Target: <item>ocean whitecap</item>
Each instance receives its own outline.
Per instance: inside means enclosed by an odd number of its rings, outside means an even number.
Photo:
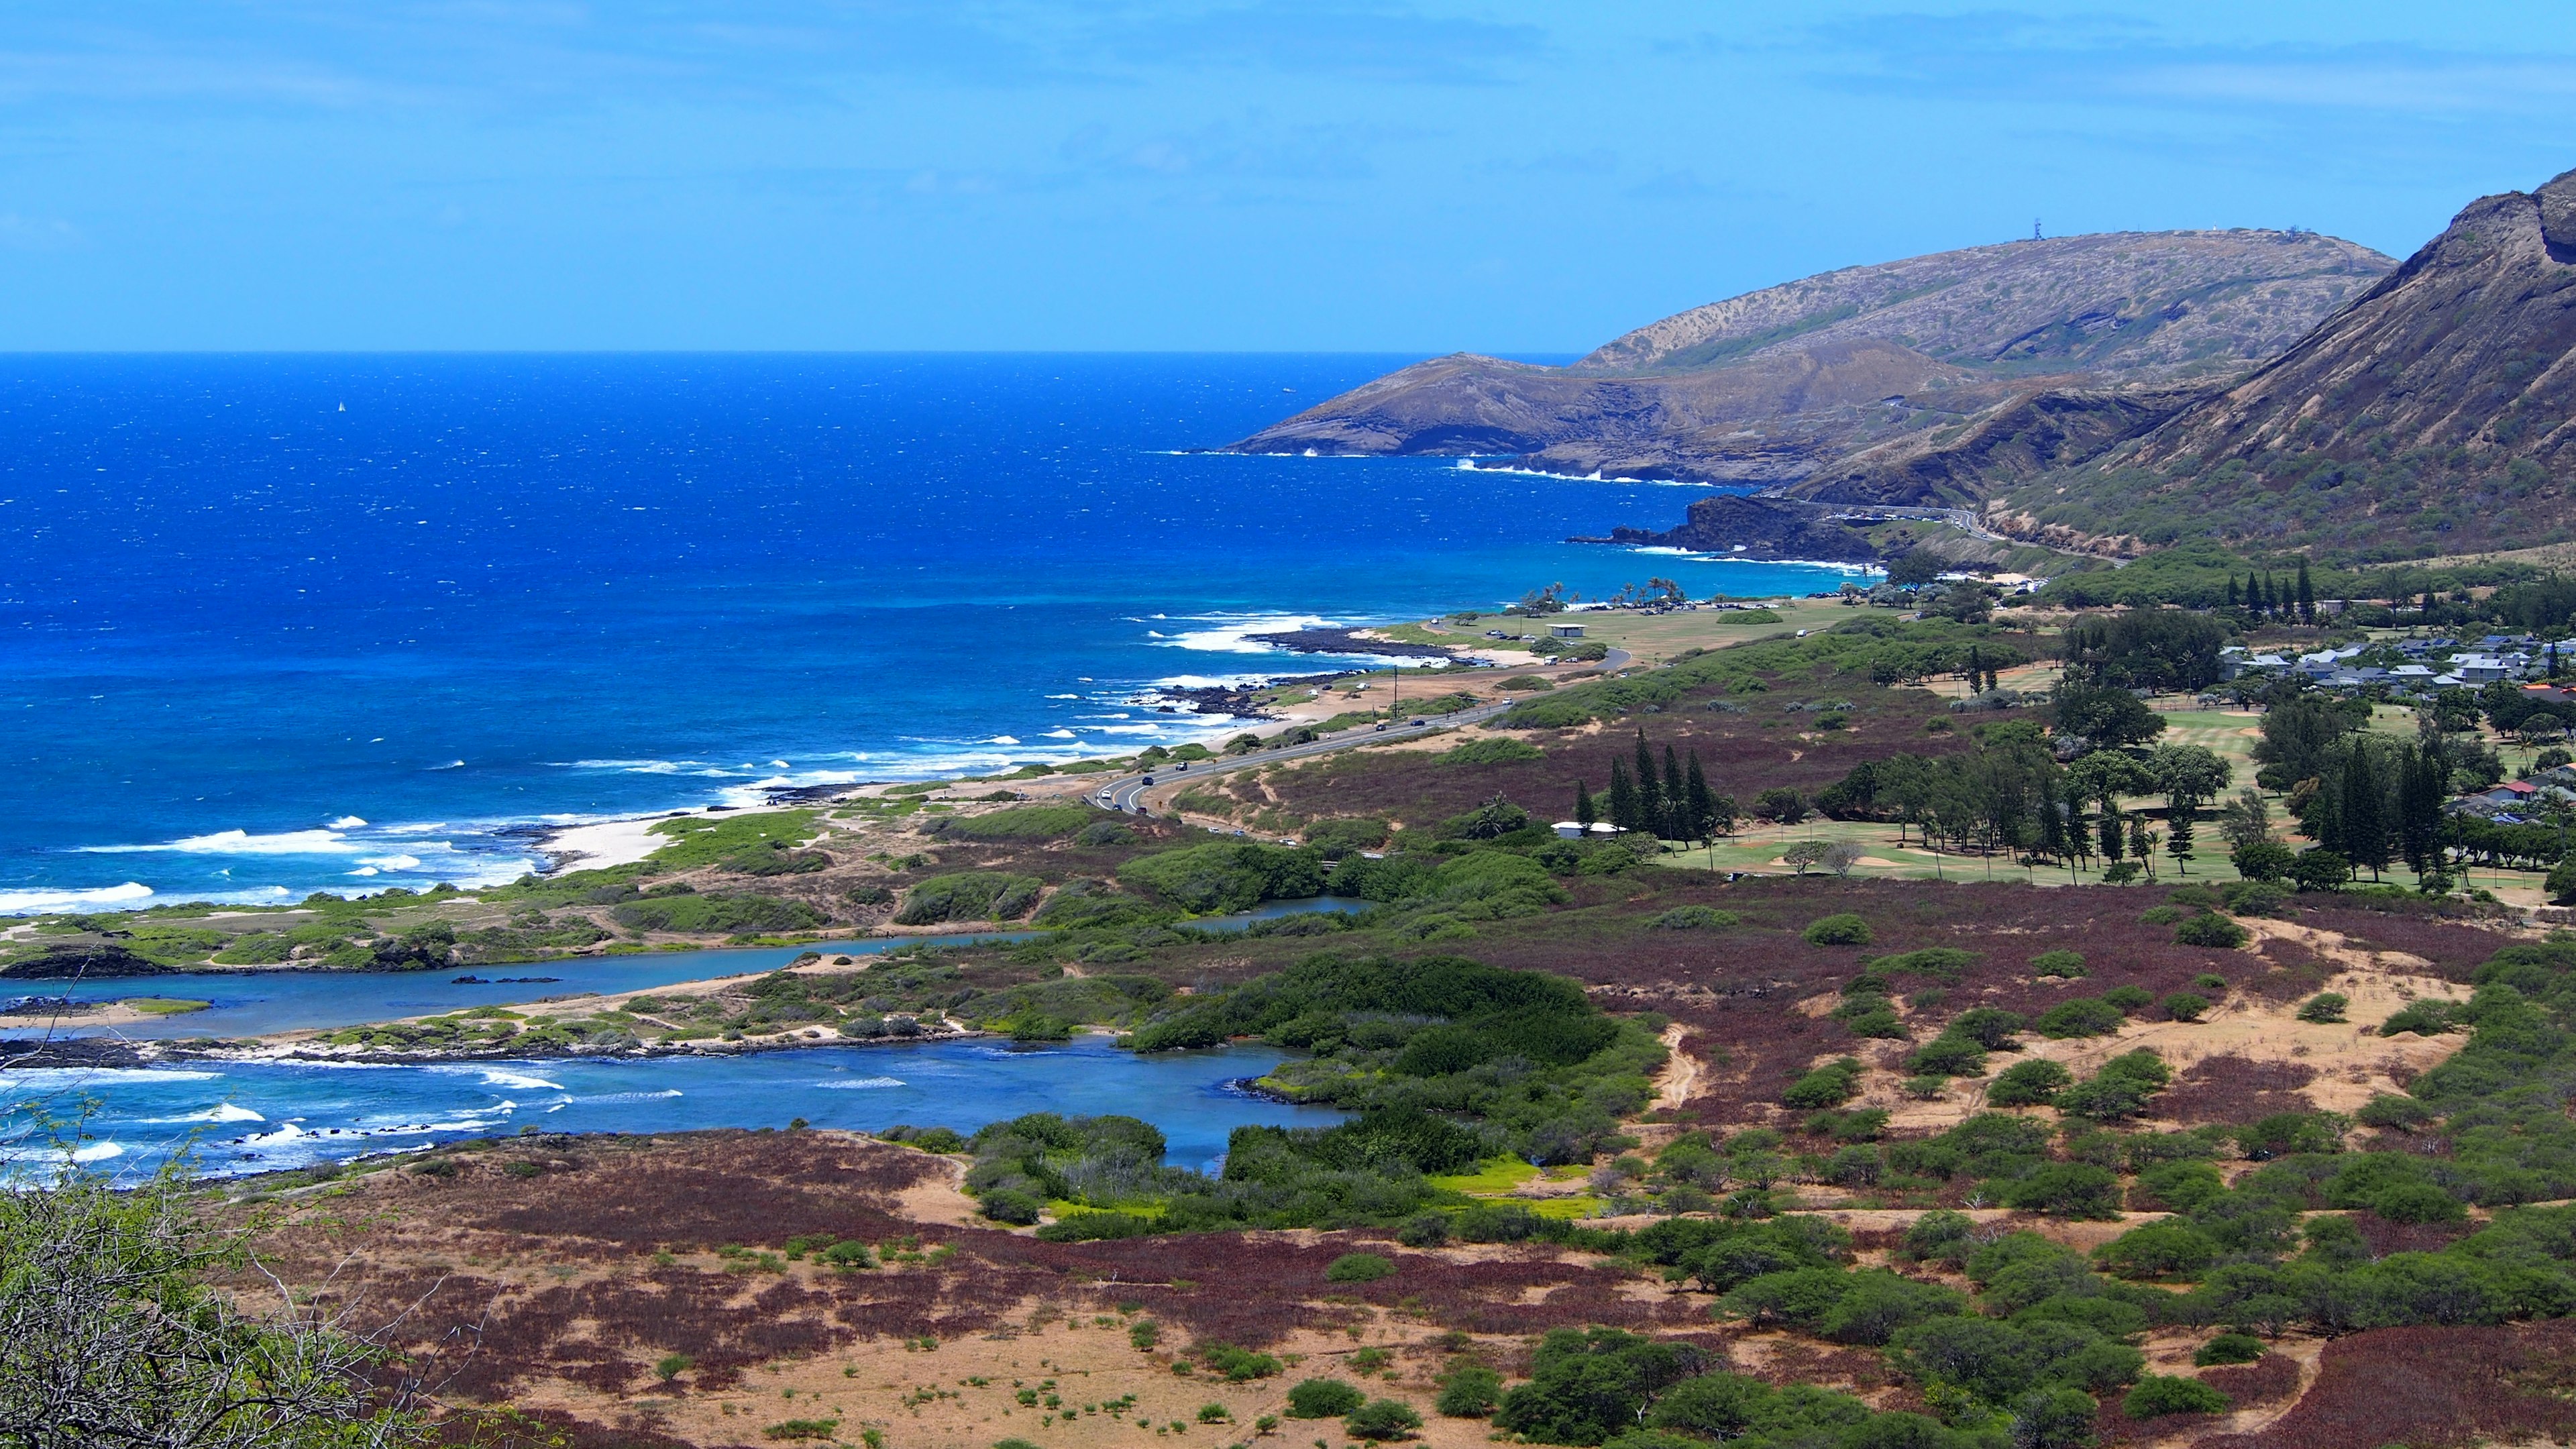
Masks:
[[[121,1144],[111,1141],[91,1144],[77,1149],[70,1154],[71,1161],[78,1163],[89,1163],[108,1160],[123,1156],[126,1150]]]
[[[228,1102],[200,1111],[173,1117],[142,1119],[146,1125],[176,1125],[196,1123],[219,1123],[266,1122],[266,1118],[256,1111]]]
[[[678,1098],[685,1094],[679,1089],[664,1089],[655,1091],[637,1091],[566,1097],[563,1101],[552,1105],[617,1103]]]
[[[0,914],[46,913],[106,906],[121,906],[151,898],[155,892],[139,882],[127,882],[115,886],[84,889],[35,889],[0,892]]]
[[[350,842],[344,834],[335,830],[318,829],[255,835],[241,829],[232,829],[155,844],[128,844],[78,847],[81,853],[157,853],[263,855],[355,854],[366,848]]]
[[[1079,700],[1082,696],[1072,693],[1057,693],[1045,695],[1045,698],[1052,700]]]
[[[365,819],[354,815],[347,815],[328,822],[327,828],[337,831],[351,830],[367,826],[369,822]]]
[[[17,1069],[0,1076],[0,1091],[14,1092],[22,1087],[40,1090],[188,1082],[214,1080],[220,1075],[214,1072],[162,1068],[57,1067]]]
[[[832,1090],[866,1090],[892,1088],[899,1088],[907,1085],[903,1080],[879,1075],[875,1077],[828,1081],[813,1084],[817,1089]]]
[[[418,868],[422,861],[416,856],[405,854],[394,854],[386,856],[361,858],[363,865],[385,870],[408,870]]]
[[[986,743],[997,745],[1018,745],[1022,741],[1010,735],[998,735],[988,739]]]

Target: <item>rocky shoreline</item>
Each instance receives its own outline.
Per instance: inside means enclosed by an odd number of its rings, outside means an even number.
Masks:
[[[133,1044],[114,1043],[130,1055],[123,1060],[26,1062],[0,1058],[0,1071],[19,1065],[108,1065],[129,1066],[194,1061],[250,1065],[324,1062],[347,1065],[384,1066],[516,1061],[633,1061],[683,1057],[725,1057],[832,1047],[896,1046],[1002,1037],[1001,1032],[956,1028],[905,1036],[859,1037],[795,1035],[734,1041],[708,1040],[668,1043],[637,1043],[608,1048],[497,1045],[473,1050],[442,1049],[320,1048],[298,1043],[272,1043],[250,1046],[194,1041],[152,1041]],[[0,1042],[1,1053],[16,1043]]]
[[[1352,628],[1318,628],[1248,636],[1251,640],[1302,653],[1370,655],[1399,658],[1451,658],[1455,652],[1449,648],[1369,638]]]

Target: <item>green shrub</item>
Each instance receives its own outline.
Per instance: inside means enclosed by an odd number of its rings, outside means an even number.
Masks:
[[[1140,838],[1137,833],[1117,820],[1095,820],[1075,834],[1074,843],[1079,846],[1095,848],[1135,844]]]
[[[1465,1365],[1453,1370],[1446,1376],[1435,1404],[1436,1411],[1446,1417],[1479,1418],[1490,1416],[1498,1402],[1502,1385],[1501,1376],[1491,1369],[1475,1365]]]
[[[2057,1004],[2041,1015],[2035,1026],[2042,1035],[2052,1039],[2099,1036],[2116,1032],[2126,1019],[2118,1007],[2105,1000],[2094,998],[2074,998]]]
[[[1385,1398],[1370,1401],[1348,1415],[1345,1420],[1345,1428],[1353,1437],[1365,1440],[1380,1441],[1408,1438],[1422,1427],[1423,1421],[1419,1413],[1401,1401]]]
[[[2193,1363],[2197,1368],[2255,1362],[2267,1351],[2260,1340],[2248,1334],[2229,1332],[2218,1335],[2194,1352]]]
[[[2429,1036],[2450,1033],[2462,1028],[2461,1014],[2456,1004],[2436,999],[2426,999],[2413,1002],[2388,1018],[2377,1031],[2380,1036],[2390,1036],[2410,1031]]]
[[[1520,692],[1551,692],[1556,686],[1543,677],[1525,674],[1508,677],[1498,682],[1496,688],[1503,691]]]
[[[2120,1194],[2117,1176],[2109,1170],[2082,1163],[2049,1163],[2009,1185],[2004,1198],[2009,1207],[2067,1217],[2105,1219],[2116,1218],[2120,1211]]]
[[[2344,1022],[2349,1002],[2344,994],[2327,992],[2316,995],[2303,1004],[2296,1013],[2297,1019],[2311,1023],[2330,1024]]]
[[[1509,763],[1543,758],[1542,751],[1520,740],[1496,736],[1461,743],[1437,756],[1439,762],[1446,765],[1473,766]]]
[[[1679,930],[1712,929],[1740,925],[1740,916],[1734,912],[1703,906],[1683,906],[1666,911],[1645,922],[1648,929]]]
[[[2135,1013],[2151,1004],[2154,999],[2151,993],[2135,985],[2122,985],[2104,992],[2100,999],[2125,1014]]]
[[[2149,1224],[2133,1229],[2094,1251],[2095,1261],[2107,1272],[2130,1280],[2194,1276],[2214,1262],[2220,1249],[2215,1241],[2190,1224],[2169,1221]]]
[[[1783,1092],[1781,1102],[1792,1109],[1809,1110],[1838,1107],[1857,1093],[1862,1066],[1856,1059],[1844,1058],[1808,1072]]]
[[[2355,1119],[2363,1125],[2384,1129],[2406,1130],[2421,1126],[2433,1120],[2435,1114],[2412,1097],[2382,1093],[2375,1095],[2355,1113]]]
[[[2123,1401],[2122,1410],[2129,1418],[2141,1420],[2175,1414],[2226,1412],[2232,1405],[2226,1395],[2195,1378],[2176,1376],[2147,1375],[2141,1378]]]
[[[1987,1090],[1987,1101],[1994,1106],[2052,1106],[2055,1093],[2072,1082],[2072,1075],[2063,1065],[2042,1057],[2013,1064],[1998,1076]]]
[[[892,918],[896,924],[917,925],[953,921],[1018,919],[1035,906],[1044,887],[1040,878],[999,872],[960,872],[928,878],[906,892],[904,903]]]
[[[2041,953],[2031,959],[2030,965],[2035,976],[2046,978],[2079,978],[2088,974],[2083,958],[2079,953],[2069,950],[2058,949]]]
[[[1282,1369],[1280,1361],[1270,1354],[1250,1351],[1218,1343],[1197,1351],[1200,1361],[1232,1382],[1244,1382],[1276,1376]]]
[[[2170,925],[2183,920],[2191,914],[2182,907],[2170,904],[2160,904],[2141,912],[2140,919],[2144,924],[2161,925]]]
[[[2217,949],[2234,949],[2242,946],[2251,936],[2246,928],[2222,915],[2206,914],[2193,917],[2180,923],[2175,929],[2174,938],[2178,944]]]
[[[634,930],[700,934],[794,931],[812,929],[826,923],[822,914],[804,902],[753,894],[690,894],[653,897],[617,908],[612,916],[622,925]]]
[[[1149,891],[1180,908],[1198,915],[1245,910],[1266,900],[1311,898],[1323,892],[1325,877],[1321,853],[1311,849],[1242,843],[1211,843],[1136,857],[1119,866],[1118,879],[1128,887]]]
[[[1038,1222],[1044,1205],[1036,1198],[1024,1193],[1003,1189],[985,1192],[979,1205],[983,1216],[1001,1222],[1024,1226]]]
[[[1913,1052],[1905,1062],[1905,1070],[1916,1075],[1955,1077],[1981,1075],[1985,1068],[1986,1049],[1974,1040],[1947,1033]]]
[[[1975,1007],[1959,1014],[1945,1027],[1944,1035],[1961,1037],[1989,1050],[2013,1050],[2013,1038],[2028,1026],[2020,1014],[1992,1007]]]
[[[2410,1224],[2461,1222],[2467,1217],[2464,1206],[2447,1192],[2430,1183],[2400,1183],[2383,1190],[2369,1198],[2370,1210],[2391,1222]]]
[[[1315,1378],[1302,1381],[1290,1389],[1288,1396],[1288,1417],[1300,1419],[1317,1419],[1341,1417],[1359,1409],[1366,1401],[1365,1393],[1349,1383],[1329,1378]]]
[[[1317,851],[1327,860],[1341,860],[1357,852],[1375,849],[1385,843],[1391,834],[1390,821],[1380,817],[1338,817],[1317,822],[1307,828],[1304,836],[1307,846]]]
[[[1339,1256],[1325,1269],[1325,1281],[1337,1283],[1362,1283],[1376,1281],[1393,1275],[1396,1271],[1395,1265],[1385,1257],[1370,1253],[1352,1253]]]
[[[1073,835],[1099,820],[1094,808],[1081,804],[1027,805],[981,815],[940,817],[923,826],[924,834],[980,840],[1051,840]]]
[[[2207,1013],[2211,1004],[2207,998],[2192,992],[2177,991],[2167,995],[2156,1004],[2170,1019],[2185,1022],[2195,1022]]]
[[[1807,926],[1802,934],[1809,944],[1820,946],[1860,946],[1869,944],[1873,934],[1867,922],[1856,914],[1839,913],[1820,918]]]

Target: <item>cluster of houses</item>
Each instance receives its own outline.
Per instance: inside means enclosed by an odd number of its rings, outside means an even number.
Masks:
[[[2533,773],[2528,779],[2507,780],[2480,792],[2455,799],[2445,808],[2451,813],[2475,815],[2498,824],[2524,824],[2546,819],[2553,810],[2576,805],[2576,766],[2559,766]]]
[[[2230,646],[2220,652],[2226,678],[2301,676],[2326,689],[2367,689],[2382,686],[2395,695],[2460,688],[2476,689],[2497,681],[2539,678],[2553,673],[2556,658],[2550,646],[2530,635],[2489,635],[2472,642],[2443,639],[2407,639],[2386,643],[2359,644],[2301,654],[2259,653],[2244,646]],[[2392,650],[2403,662],[2363,662],[2364,658],[2384,661]]]

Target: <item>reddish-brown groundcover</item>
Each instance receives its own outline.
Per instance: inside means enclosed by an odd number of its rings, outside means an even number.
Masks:
[[[892,1215],[892,1194],[949,1169],[930,1154],[828,1132],[720,1132],[659,1138],[506,1140],[459,1154],[454,1177],[378,1174],[316,1216],[294,1220],[265,1239],[270,1262],[291,1284],[315,1286],[361,1330],[399,1321],[405,1379],[450,1402],[497,1402],[530,1381],[555,1376],[614,1394],[647,1384],[646,1366],[668,1352],[689,1355],[697,1388],[732,1385],[748,1367],[879,1336],[947,1338],[999,1330],[1034,1310],[1155,1317],[1186,1342],[1266,1346],[1296,1330],[1346,1327],[1360,1303],[1425,1323],[1477,1333],[1524,1335],[1554,1327],[1606,1324],[1644,1330],[1706,1323],[1706,1297],[1666,1290],[1629,1269],[1562,1256],[1544,1247],[1452,1254],[1414,1252],[1352,1234],[1213,1234],[1060,1245],[988,1228],[923,1227]],[[732,1246],[777,1250],[790,1237],[824,1231],[881,1244],[914,1241],[926,1261],[859,1273],[748,1270],[656,1257]],[[1327,1283],[1325,1267],[1362,1243],[1396,1261],[1394,1276],[1364,1285]],[[575,1282],[440,1265],[458,1262],[583,1266]],[[505,1164],[534,1161],[550,1169],[535,1178],[510,1176]],[[344,1236],[347,1223],[369,1223],[359,1244]]]
[[[2262,1062],[2230,1053],[2205,1059],[2179,1074],[2171,1088],[2156,1099],[2155,1115],[2185,1124],[2251,1122],[2277,1113],[2313,1111],[2314,1104],[2298,1092],[2316,1078],[2315,1068],[2296,1062]]]
[[[1941,756],[1967,747],[1957,732],[1925,733],[1927,722],[1951,719],[1942,701],[1927,691],[1828,681],[1814,686],[1783,684],[1770,693],[1731,698],[1741,712],[1718,712],[1694,705],[1613,722],[1599,731],[1533,731],[1518,735],[1545,752],[1544,759],[1471,767],[1442,764],[1434,753],[1359,749],[1266,777],[1283,808],[1304,815],[1386,815],[1416,829],[1462,814],[1498,794],[1549,820],[1570,816],[1578,779],[1598,795],[1606,789],[1612,759],[1630,759],[1641,727],[1659,765],[1668,744],[1683,761],[1696,751],[1712,788],[1748,809],[1762,790],[1786,787],[1811,798],[1864,762],[1906,753]],[[1844,730],[1818,731],[1812,710],[1786,711],[1784,704],[1852,704]]]
[[[1473,942],[1444,947],[1500,965],[1557,971],[1588,983],[1608,1010],[1662,1012],[1698,1032],[1717,1065],[1692,1107],[1708,1120],[1728,1120],[1769,1103],[1818,1054],[1844,1051],[1866,1056],[1877,1046],[1795,1010],[1795,1004],[1853,979],[1865,959],[1929,946],[1958,947],[1979,958],[1956,983],[1906,978],[1900,990],[1941,989],[1946,999],[1917,1013],[1916,1021],[1935,1024],[1970,1006],[1998,1006],[2033,1017],[2067,997],[2135,984],[2157,998],[2213,971],[2239,989],[2271,972],[2273,964],[2251,953],[2178,945],[2171,925],[2143,921],[2140,914],[2166,898],[2163,889],[2036,887],[2019,879],[1973,880],[1936,890],[1915,882],[1807,876],[1749,878],[1731,885],[1697,872],[1650,870],[1606,882],[1581,882],[1574,909],[1489,927]],[[2303,907],[2302,921],[2332,930],[2405,928],[2408,948],[2457,973],[2492,955],[2506,938],[2462,922]],[[1834,913],[1857,914],[1870,924],[1873,940],[1867,947],[1815,947],[1798,935],[1810,921]],[[1670,931],[1644,929],[1644,923],[1674,906],[1717,906],[1743,918],[1735,928]],[[2081,953],[2090,975],[2073,984],[2036,979],[2028,969],[2033,956],[2060,948]],[[2233,1112],[2210,1120],[2252,1120],[2252,1114]]]
[[[2576,1401],[2564,1396],[2576,1377],[2576,1325],[2559,1321],[2510,1327],[2412,1327],[2375,1330],[2336,1340],[2326,1347],[2318,1380],[2290,1411],[2261,1433],[2204,1438],[2198,1449],[2365,1449],[2398,1444],[2420,1449],[2490,1440],[2552,1439],[2564,1443],[2576,1430]]]

